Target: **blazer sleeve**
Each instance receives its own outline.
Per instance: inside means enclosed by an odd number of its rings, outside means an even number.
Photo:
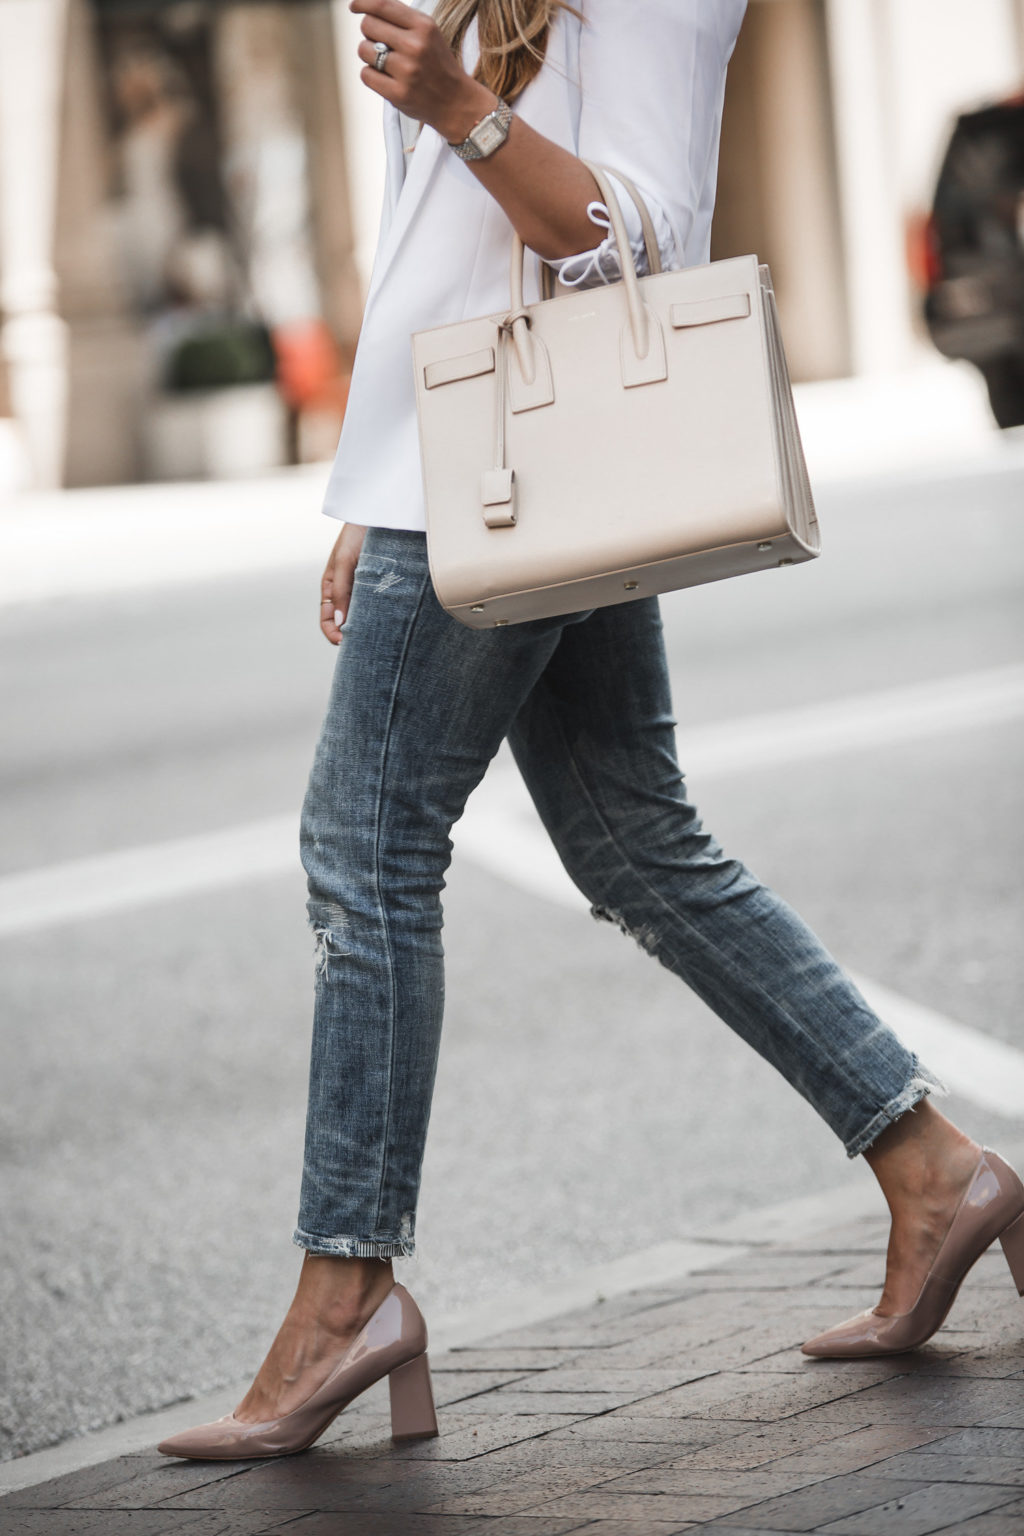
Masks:
[[[726,70],[746,7],[746,0],[644,0],[643,6],[618,0],[583,0],[579,52],[580,115],[577,154],[622,171],[634,181],[651,211],[664,269],[684,266],[696,218],[713,201]],[[618,254],[610,232],[592,250],[547,262],[566,286],[587,287],[616,280],[622,274]],[[647,271],[639,216],[624,188],[620,198],[639,272]],[[609,228],[605,203],[593,201],[587,211],[597,227]]]

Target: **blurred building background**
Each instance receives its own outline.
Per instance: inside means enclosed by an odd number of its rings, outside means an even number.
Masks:
[[[383,168],[379,101],[358,79],[358,20],[337,0],[0,0],[0,490],[239,475],[331,457],[337,438],[377,229]],[[713,257],[755,251],[772,266],[793,375],[801,381],[899,372],[928,350],[908,247],[926,212],[951,121],[960,110],[1020,89],[1024,74],[1023,0],[752,0],[729,76]]]

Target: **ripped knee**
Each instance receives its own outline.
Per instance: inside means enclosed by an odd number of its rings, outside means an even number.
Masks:
[[[642,924],[635,928],[630,925],[622,914],[609,907],[601,905],[591,905],[591,916],[596,920],[609,922],[618,927],[621,932],[634,940],[644,952],[652,955],[656,953],[660,939],[660,934],[653,924]]]
[[[342,959],[350,953],[348,945],[348,915],[344,908],[336,903],[327,903],[310,911],[309,921],[314,940],[315,968],[317,977],[328,979],[331,958]]]

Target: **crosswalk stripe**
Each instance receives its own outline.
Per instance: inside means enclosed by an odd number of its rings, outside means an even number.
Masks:
[[[755,714],[680,733],[680,752],[685,772],[718,776],[921,740],[956,731],[968,731],[1024,719],[1024,666],[1013,665],[962,674],[916,685],[899,686],[812,705]]]
[[[982,1032],[954,1021],[856,973],[852,978],[872,1008],[947,1086],[975,1103],[1008,1118],[1024,1119],[1024,1052]],[[566,874],[550,842],[536,818],[524,792],[518,801],[510,791],[471,803],[456,829],[457,847],[473,861],[505,881],[543,899],[575,911],[585,911],[588,904]]]
[[[681,733],[681,752],[687,774],[719,778],[813,757],[838,755],[960,730],[993,726],[1024,718],[1024,666],[1007,666],[785,710],[748,716]],[[281,873],[298,868],[295,816],[281,815],[241,826],[93,856],[0,877],[0,936],[25,932]],[[481,802],[494,806],[522,791],[517,775],[498,763],[469,802],[467,817]],[[505,850],[510,872],[524,861],[512,845]]]
[[[201,834],[65,862],[0,878],[0,936],[24,933],[97,917],[163,900],[171,900],[300,869],[298,854],[298,818],[291,813],[211,833]]]
[[[292,872],[300,877],[296,815],[280,815],[231,828],[42,867],[0,878],[0,937],[23,934]],[[683,746],[687,772],[717,777],[799,760],[911,741],[960,729],[997,725],[1024,717],[1024,667],[1011,666],[806,707],[746,717],[686,733]],[[565,873],[513,768],[498,762],[471,799],[453,834],[458,852],[505,881],[543,899],[580,912],[586,904]],[[866,978],[855,978],[870,1004],[950,1087],[989,1109],[1013,1118],[1024,1117],[1024,1052],[951,1020]]]

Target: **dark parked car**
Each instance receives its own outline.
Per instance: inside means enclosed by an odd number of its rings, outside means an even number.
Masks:
[[[1024,95],[958,117],[938,178],[932,213],[926,227],[923,257],[926,323],[936,347],[947,356],[970,359],[984,375],[995,419],[1002,428],[1024,424],[1024,99]]]

